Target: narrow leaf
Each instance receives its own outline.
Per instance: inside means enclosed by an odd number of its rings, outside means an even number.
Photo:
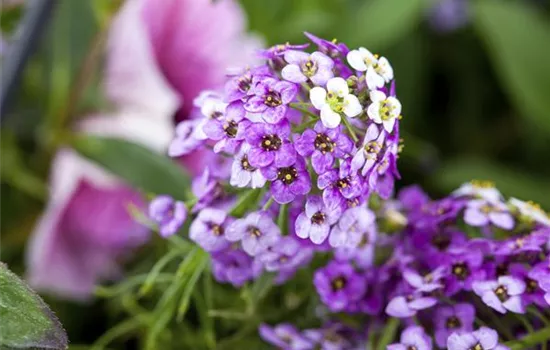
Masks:
[[[0,348],[28,348],[35,347],[49,349],[66,349],[68,346],[68,338],[60,322],[40,297],[33,292],[23,281],[9,270],[5,264],[0,262]]]
[[[73,146],[79,153],[102,166],[109,171],[125,180],[132,185],[144,191],[159,194],[168,194],[180,200],[190,200],[192,197],[189,178],[182,168],[166,157],[158,154],[141,145],[120,139],[87,135],[78,135],[73,142]]]
[[[237,202],[230,212],[230,215],[234,217],[241,217],[251,208],[255,207],[263,190],[259,189],[252,189],[247,192],[239,198]]]
[[[386,323],[386,325],[380,334],[382,334],[376,348],[378,350],[385,350],[389,344],[393,342],[395,338],[398,328],[400,324],[400,320],[396,318],[390,318]]]

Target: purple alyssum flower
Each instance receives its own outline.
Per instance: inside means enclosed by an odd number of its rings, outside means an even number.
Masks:
[[[406,318],[414,316],[418,311],[430,308],[437,304],[437,300],[435,297],[427,296],[419,292],[415,292],[404,295],[394,296],[387,305],[385,311],[389,315],[395,317],[402,318]]]
[[[187,207],[183,202],[174,200],[173,198],[167,195],[161,195],[153,199],[149,205],[149,217],[155,221],[159,226],[159,231],[162,237],[167,237],[176,233],[187,217]]]
[[[523,280],[510,276],[500,276],[497,280],[481,281],[475,282],[472,287],[475,293],[480,296],[485,304],[503,314],[509,311],[517,313],[525,313],[525,308],[522,302],[521,295],[525,292],[526,286]]]
[[[253,167],[260,168],[267,167],[273,163],[279,167],[291,166],[296,161],[296,152],[289,140],[290,132],[290,125],[287,120],[277,124],[254,123],[247,129],[245,137],[247,142],[252,147],[248,153],[248,160]]]
[[[331,231],[329,238],[329,244],[333,247],[349,247],[354,248],[358,246],[364,238],[364,234],[371,230],[372,226],[375,225],[375,216],[372,211],[363,206],[360,206],[348,209],[343,213],[338,222]]]
[[[248,154],[251,149],[251,147],[247,142],[241,146],[239,153],[236,155],[232,164],[230,183],[231,186],[240,187],[262,188],[266,184],[266,179],[262,174],[260,169],[253,167],[250,163]]]
[[[473,349],[480,350],[503,350],[508,349],[507,347],[498,343],[498,333],[494,330],[487,327],[482,327],[477,330],[472,332],[459,334],[460,333],[452,333],[447,340],[447,346],[448,350],[469,350]]]
[[[313,84],[321,86],[325,85],[328,80],[334,76],[332,69],[333,69],[334,64],[333,60],[323,53],[317,51],[311,54],[302,51],[292,50],[287,50],[284,54],[284,59],[288,64],[282,69],[281,74],[284,79],[294,83],[304,83],[310,80]]]
[[[386,133],[373,123],[367,129],[361,148],[358,149],[352,160],[351,167],[353,171],[357,171],[361,168],[361,173],[364,177],[384,155],[383,151],[385,147],[385,141]]]
[[[225,199],[223,188],[218,177],[213,175],[211,170],[207,167],[201,176],[195,178],[192,183],[192,191],[197,199],[196,203],[193,207],[193,214],[208,206],[212,207],[216,206]]]
[[[332,225],[339,219],[341,212],[340,206],[336,205],[325,205],[325,204],[320,196],[309,196],[305,206],[305,211],[298,216],[295,222],[295,230],[297,236],[304,239],[309,238],[314,244],[320,244],[324,242],[328,236]]]
[[[168,155],[171,157],[177,157],[189,154],[195,150],[201,145],[203,141],[197,136],[198,132],[198,124],[199,124],[197,120],[184,120],[177,125],[175,131],[176,134],[174,138],[171,142],[168,149]]]
[[[475,199],[468,202],[464,215],[464,219],[467,224],[474,226],[484,226],[491,224],[503,229],[509,230],[514,227],[514,220],[512,216],[509,212],[505,204],[500,202],[491,202],[479,199]]]
[[[364,279],[356,272],[351,264],[339,262],[333,259],[327,266],[316,271],[314,277],[314,284],[319,295],[324,304],[332,311],[336,312],[344,310],[348,304],[358,301],[363,296],[366,287]]]
[[[229,243],[225,237],[226,226],[231,222],[231,218],[228,217],[226,211],[220,209],[208,208],[203,208],[190,226],[189,235],[190,239],[194,241],[205,250],[209,252],[215,252],[220,251],[228,247]]]
[[[252,93],[251,89],[253,86],[253,78],[256,77],[269,76],[271,75],[269,67],[267,65],[263,65],[258,67],[252,68],[247,68],[239,71],[232,75],[231,79],[226,83],[225,88],[225,95],[227,102],[240,101],[245,99]]]
[[[388,345],[387,348],[389,350],[408,350],[412,349],[421,350],[432,350],[432,341],[429,335],[426,334],[424,330],[421,326],[410,326],[401,333],[400,342]]]
[[[266,324],[261,324],[259,328],[259,333],[262,339],[274,346],[280,349],[287,350],[307,350],[313,348],[313,343],[298,331],[293,325],[286,323],[282,323],[272,327]]]
[[[214,152],[218,153],[224,151],[231,153],[234,153],[244,140],[244,133],[251,121],[244,119],[245,111],[241,109],[239,109],[235,102],[226,107],[225,113],[218,118],[214,119],[211,119],[204,125],[203,130],[209,139],[217,141],[217,142],[214,146]]]
[[[309,193],[311,189],[311,180],[304,161],[301,157],[296,159],[295,163],[288,166],[278,167],[274,164],[262,169],[262,175],[270,181],[272,181],[270,190],[274,200],[280,204],[285,204],[291,202],[297,197]]]
[[[532,270],[530,270],[523,264],[517,263],[513,263],[508,266],[509,275],[522,280],[525,284],[525,292],[521,296],[522,302],[525,307],[529,305],[534,304],[542,308],[546,308],[548,306],[544,298],[545,293],[540,284],[543,282],[536,279],[536,273],[532,275]]]
[[[434,314],[435,336],[436,344],[443,349],[447,343],[448,337],[453,333],[457,333],[459,334],[471,332],[473,331],[473,325],[475,318],[475,309],[470,303],[460,303],[450,306],[440,306],[436,309]]]
[[[294,238],[289,236],[280,236],[280,239],[265,251],[257,256],[258,260],[264,264],[266,270],[270,272],[277,271],[283,271],[287,273],[293,273],[300,266],[308,261],[312,255],[312,250],[304,247]]]
[[[317,183],[318,188],[323,190],[323,200],[327,203],[344,203],[348,199],[352,199],[358,196],[362,193],[363,189],[361,181],[358,175],[351,168],[350,162],[342,162],[339,169],[332,169],[319,176]]]
[[[449,271],[445,280],[445,290],[448,295],[452,295],[462,290],[472,291],[472,284],[485,278],[485,273],[481,268],[483,261],[483,255],[481,251],[477,249],[472,249],[468,246],[464,246],[453,250],[447,254],[446,259],[447,261],[446,266],[448,267]]]
[[[333,128],[326,128],[321,122],[317,122],[313,130],[309,129],[305,130],[302,134],[295,138],[295,149],[302,157],[311,157],[312,166],[317,174],[322,174],[332,168],[335,159],[342,159],[352,151],[353,145],[350,139],[341,131],[341,127]]]
[[[256,255],[260,252],[265,251],[279,240],[280,232],[279,227],[274,223],[272,218],[265,212],[252,212],[244,218],[236,220],[228,226],[225,234],[225,238],[232,242],[240,241],[245,252],[252,256]]]
[[[377,229],[376,225],[372,224],[367,227],[367,229],[362,233],[358,244],[354,247],[342,246],[335,249],[335,259],[342,261],[353,261],[359,268],[369,268],[373,266],[375,254],[375,246],[377,238]]]
[[[218,252],[212,254],[212,272],[216,281],[223,283],[225,282],[230,283],[234,286],[238,287],[242,286],[245,282],[252,280],[260,275],[262,271],[262,265],[258,263],[251,257],[241,250],[231,249]]]
[[[268,123],[275,124],[279,123],[284,117],[288,108],[287,105],[294,100],[298,92],[298,88],[295,84],[285,81],[279,81],[276,79],[268,77],[263,77],[258,80],[253,88],[253,95],[245,102],[244,107],[248,112],[255,113],[260,113],[263,120]]]
[[[406,282],[418,292],[430,293],[434,291],[443,287],[441,280],[444,276],[445,266],[441,266],[427,274],[423,276],[418,273],[410,268],[406,268],[403,272],[403,277]]]

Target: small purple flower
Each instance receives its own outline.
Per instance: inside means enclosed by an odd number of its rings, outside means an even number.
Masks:
[[[392,196],[394,188],[395,179],[401,178],[397,170],[397,156],[389,146],[385,154],[379,162],[374,167],[368,176],[368,186],[369,190],[374,190],[382,199],[388,199]]]
[[[357,336],[356,332],[340,323],[332,322],[319,329],[307,329],[303,331],[305,337],[313,342],[313,346],[309,349],[330,350],[357,349],[360,349],[353,346],[354,341]]]
[[[189,154],[195,150],[201,145],[203,141],[197,136],[198,131],[197,130],[199,124],[197,120],[186,120],[181,122],[176,126],[175,133],[176,133],[175,137],[171,142],[168,149],[168,155],[171,157],[177,157]]]
[[[503,242],[499,242],[495,251],[495,255],[517,255],[523,253],[537,253],[543,251],[544,246],[548,241],[548,232],[540,231],[536,231],[526,236],[523,236],[510,239]]]
[[[279,240],[280,232],[279,227],[274,223],[272,218],[265,212],[253,212],[244,217],[246,218],[236,220],[227,227],[225,236],[228,241],[233,242],[241,241],[243,250],[250,255],[254,256],[265,250]]]
[[[314,244],[322,244],[328,236],[330,231],[330,227],[339,219],[341,212],[340,206],[326,206],[320,196],[309,196],[305,206],[305,211],[298,216],[295,222],[295,230],[297,236],[304,239],[309,238]]]
[[[331,58],[330,58],[323,53],[317,51],[311,54],[305,52],[292,50],[287,50],[284,55],[284,59],[288,64],[282,70],[281,74],[284,79],[294,83],[304,83],[310,80],[314,85],[324,86],[328,80],[334,76],[332,69],[333,69],[334,63]]]
[[[415,271],[407,267],[403,272],[403,277],[406,282],[418,292],[430,293],[436,290],[441,288],[443,286],[440,282],[444,275],[445,267],[441,266],[424,276],[420,275]]]
[[[214,152],[218,153],[222,151],[225,151],[229,153],[234,153],[244,140],[245,131],[250,123],[250,121],[244,119],[245,111],[239,108],[235,102],[227,106],[225,113],[218,118],[208,120],[202,129],[208,138],[217,142],[214,146]]]
[[[435,337],[436,343],[440,348],[444,348],[447,342],[447,340],[450,334],[455,333],[461,334],[464,333],[472,332],[475,315],[475,309],[470,303],[459,303],[452,306],[441,306],[436,309],[434,314],[435,332]]]
[[[277,271],[290,271],[295,269],[310,259],[312,255],[312,250],[305,248],[295,239],[289,236],[280,236],[279,241],[275,242],[271,247],[257,256],[258,259],[265,265],[265,269],[270,272]]]
[[[329,244],[334,248],[343,247],[354,248],[358,246],[365,237],[365,233],[368,233],[375,225],[375,216],[373,212],[364,206],[360,206],[348,209],[342,214],[337,225],[334,226],[329,237]]]
[[[260,168],[266,167],[273,163],[279,167],[284,167],[292,165],[296,159],[296,152],[289,140],[290,132],[290,125],[287,120],[277,124],[254,123],[247,129],[245,137],[247,142],[252,147],[248,153],[248,160],[253,167]]]
[[[480,199],[475,199],[468,202],[464,215],[464,219],[467,224],[474,226],[485,226],[489,224],[492,224],[503,229],[509,230],[514,227],[514,219],[507,209],[506,205],[500,202],[491,202]]]
[[[289,166],[278,167],[273,164],[271,166],[262,169],[262,173],[268,180],[272,181],[270,189],[272,195],[276,202],[283,204],[290,203],[298,196],[307,194],[311,189],[311,180],[304,161],[302,158],[298,158],[295,163]]]
[[[340,261],[352,261],[360,268],[369,268],[373,266],[375,254],[375,246],[377,238],[377,230],[376,225],[371,224],[361,236],[360,240],[356,247],[342,246],[335,249],[335,258]]]
[[[171,197],[167,195],[161,195],[152,200],[149,206],[149,215],[159,226],[159,231],[162,237],[167,237],[176,233],[186,219],[187,215],[187,208],[183,202],[176,201]]]
[[[432,350],[432,341],[430,337],[425,333],[424,329],[420,326],[410,326],[401,333],[400,339],[400,343],[391,344],[387,346],[387,350],[408,350],[412,349],[419,350]]]
[[[308,47],[310,44],[305,44],[293,45],[289,43],[281,44],[273,46],[265,50],[260,51],[260,57],[270,60],[274,60],[279,58],[284,55],[287,51],[292,50],[302,50]]]
[[[196,196],[197,202],[194,206],[192,211],[195,213],[208,206],[212,207],[215,206],[224,200],[225,194],[222,186],[218,178],[212,175],[210,169],[207,167],[201,176],[195,178],[192,183],[192,193]]]
[[[262,323],[259,328],[259,332],[262,339],[274,346],[283,350],[308,350],[313,348],[312,342],[302,335],[298,331],[294,326],[286,323],[282,323],[273,327]]]
[[[342,162],[339,169],[332,169],[319,176],[317,183],[318,187],[323,190],[323,200],[327,203],[344,203],[348,199],[352,199],[360,195],[363,190],[362,184],[360,179],[355,172],[351,170],[350,162]]]
[[[212,272],[216,280],[222,283],[226,282],[231,284],[236,287],[240,287],[246,282],[258,277],[262,271],[262,266],[254,261],[251,257],[241,250],[235,250],[231,249],[212,254]]]
[[[385,139],[386,133],[373,123],[368,127],[361,147],[353,157],[351,167],[353,171],[357,171],[362,168],[361,173],[364,177],[384,155],[383,151],[385,148]]]
[[[473,332],[460,334],[456,333],[451,334],[447,340],[447,346],[448,350],[469,350],[473,349],[478,350],[503,350],[508,349],[506,346],[498,344],[498,333],[494,330],[486,327],[482,327]]]
[[[526,284],[521,280],[511,276],[499,276],[498,280],[478,281],[473,284],[473,289],[476,294],[481,297],[484,303],[494,309],[503,314],[507,312],[507,310],[517,313],[524,313],[525,309],[522,303],[521,295],[526,291]]]
[[[248,112],[255,113],[260,113],[264,121],[271,124],[277,124],[283,119],[287,110],[287,106],[296,96],[298,92],[298,89],[296,85],[292,83],[284,81],[279,81],[273,78],[267,77],[258,80],[253,88],[253,95],[245,102],[244,107]]]
[[[418,311],[430,308],[437,304],[437,299],[433,297],[427,296],[423,296],[423,294],[418,292],[410,294],[397,296],[391,299],[387,305],[385,311],[389,315],[395,317],[402,318],[406,318],[414,316]]]
[[[351,141],[346,135],[342,133],[340,127],[334,128],[326,128],[320,121],[315,125],[314,130],[308,129],[303,132],[303,134],[295,138],[295,147],[297,152],[304,157],[311,157],[312,164],[313,168],[317,174],[322,174],[332,168],[335,158],[342,159],[352,151],[353,145]]]
[[[232,165],[230,182],[231,186],[240,187],[240,188],[249,186],[252,188],[261,188],[265,185],[266,179],[261,173],[261,170],[252,166],[249,161],[248,154],[251,149],[251,147],[247,142],[241,146],[240,152],[235,157]]]
[[[425,205],[431,201],[428,195],[424,192],[420,186],[416,185],[412,185],[404,188],[399,191],[398,196],[398,201],[402,204],[404,208],[410,211],[415,211],[421,209]]]
[[[448,295],[452,295],[462,290],[466,290],[468,291],[472,289],[472,284],[485,278],[485,272],[481,268],[483,261],[483,255],[481,251],[465,246],[461,248],[452,250],[447,256],[447,266],[449,270],[447,277],[444,284]]]
[[[256,77],[269,76],[271,75],[269,67],[265,65],[254,68],[243,70],[234,75],[233,75],[232,79],[227,82],[225,86],[225,90],[227,102],[239,101],[247,98],[250,93],[253,86],[253,78]]]
[[[231,222],[231,218],[227,217],[226,211],[212,208],[205,208],[199,212],[197,217],[190,226],[189,235],[190,239],[194,241],[205,250],[209,252],[215,252],[220,251],[228,247],[229,243],[225,237],[226,226]]]
[[[364,294],[366,287],[365,280],[356,272],[351,264],[338,262],[334,260],[324,267],[316,271],[314,277],[314,284],[321,299],[331,311],[336,312],[344,310],[348,304],[358,301]]]
[[[522,294],[522,301],[525,306],[533,304],[543,308],[547,308],[547,304],[544,298],[544,292],[540,285],[541,281],[537,279],[536,273],[534,274],[529,270],[523,264],[517,263],[512,263],[508,268],[510,275],[516,278],[523,280],[526,286],[525,293]]]

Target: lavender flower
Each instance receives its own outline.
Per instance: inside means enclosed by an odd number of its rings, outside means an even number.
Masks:
[[[185,120],[178,124],[175,130],[176,136],[171,142],[168,149],[168,155],[171,157],[178,157],[183,155],[187,155],[195,150],[202,144],[202,140],[198,136],[198,124],[197,120]]]
[[[475,199],[468,202],[464,215],[465,222],[473,226],[485,226],[491,223],[492,224],[503,229],[509,230],[513,228],[514,224],[514,219],[507,209],[506,205],[500,202],[491,202],[484,200]]]
[[[277,167],[273,164],[266,168],[262,168],[262,173],[268,180],[272,181],[270,190],[273,197],[278,203],[283,204],[289,203],[299,196],[307,194],[311,189],[311,181],[304,161],[302,158],[298,158],[295,163],[289,166]]]
[[[274,327],[264,324],[260,325],[259,330],[260,336],[267,342],[283,350],[305,350],[312,349],[313,345],[310,340],[309,340],[301,334],[298,331],[294,326],[286,323],[282,323]]]
[[[257,113],[261,113],[261,117],[268,123],[275,124],[279,123],[284,117],[287,110],[287,105],[294,100],[298,92],[298,90],[295,84],[283,81],[279,81],[273,78],[264,77],[258,80],[253,88],[253,95],[248,99],[244,105],[244,107],[248,112]]]
[[[453,196],[458,197],[472,197],[485,200],[491,202],[500,202],[502,199],[502,194],[495,188],[493,183],[488,181],[475,181],[463,184],[456,190],[452,194]]]
[[[311,157],[312,166],[317,174],[322,174],[332,168],[335,159],[342,159],[352,151],[353,145],[350,139],[342,132],[340,128],[326,128],[320,121],[315,125],[314,130],[309,129],[305,130],[303,134],[295,138],[295,147],[297,152],[304,157]]]
[[[330,57],[335,58],[343,55],[345,56],[349,51],[347,47],[344,43],[336,43],[336,40],[330,41],[320,38],[310,33],[305,32],[306,37],[308,37],[312,42],[316,44],[319,50],[324,53]]]
[[[265,177],[262,174],[260,169],[252,166],[248,158],[248,154],[251,149],[251,147],[247,142],[241,146],[240,152],[235,157],[232,166],[230,182],[231,186],[240,187],[245,187],[250,185],[251,188],[261,188],[265,185],[266,181]]]
[[[533,274],[534,269],[530,270],[524,265],[519,263],[514,263],[509,266],[508,269],[510,276],[519,279],[523,280],[525,284],[525,292],[521,296],[523,305],[526,306],[534,304],[542,308],[546,308],[547,304],[544,298],[545,293],[541,286],[543,280],[538,281],[536,272]]]
[[[435,337],[436,343],[439,347],[444,348],[450,335],[453,333],[461,334],[471,332],[473,331],[473,325],[475,317],[475,309],[470,303],[459,303],[452,306],[439,306],[435,311],[434,317],[435,329]]]
[[[431,338],[427,335],[422,327],[418,326],[410,326],[404,330],[401,334],[400,339],[400,343],[391,344],[387,346],[387,350],[408,350],[412,349],[421,350],[432,350],[432,342]]]
[[[240,287],[246,282],[258,277],[262,271],[262,265],[254,261],[251,257],[241,250],[230,249],[215,253],[212,256],[212,272],[216,280],[222,283],[227,282],[236,287]]]
[[[461,290],[472,291],[472,285],[477,281],[479,281],[485,278],[485,272],[480,268],[483,262],[482,251],[466,246],[452,250],[446,257],[447,261],[446,265],[450,271],[445,281],[446,293],[452,295]]]
[[[253,77],[265,77],[271,75],[269,67],[265,65],[257,67],[251,69],[249,68],[242,70],[237,74],[233,75],[231,79],[226,83],[225,88],[225,94],[227,102],[240,101],[248,97],[248,95],[252,93],[253,81]]]
[[[437,304],[437,299],[429,296],[425,296],[421,293],[417,292],[405,295],[401,295],[393,297],[387,305],[385,311],[389,315],[395,317],[402,318],[406,318],[414,316],[418,311],[430,308]]]
[[[284,53],[284,59],[288,64],[282,69],[281,74],[284,79],[294,83],[304,83],[310,80],[314,85],[324,86],[329,79],[331,79],[334,75],[332,71],[334,64],[331,58],[318,51],[310,54],[301,51],[289,50]]]
[[[221,203],[224,199],[224,192],[219,178],[212,175],[210,168],[207,167],[201,176],[194,179],[192,183],[192,191],[197,199],[197,203],[193,206],[193,212],[195,213],[208,206],[214,207]]]
[[[365,282],[360,275],[355,272],[352,265],[335,261],[332,261],[325,267],[316,271],[314,277],[314,284],[319,295],[324,304],[332,311],[336,312],[344,310],[348,304],[358,301],[363,295],[365,291]]]
[[[218,141],[214,146],[214,152],[218,153],[224,151],[231,153],[234,153],[244,140],[244,133],[250,123],[248,120],[244,119],[245,112],[237,107],[235,103],[233,103],[226,107],[225,113],[220,116],[219,118],[211,119],[204,125],[203,130],[210,140]]]
[[[473,284],[473,289],[476,294],[481,297],[485,304],[503,314],[507,312],[507,310],[517,313],[524,313],[525,311],[521,296],[525,291],[526,287],[523,281],[514,277],[508,276],[502,276],[497,278],[499,280],[482,281],[478,281]]]
[[[351,165],[352,171],[357,171],[362,168],[361,173],[364,176],[371,170],[384,153],[383,153],[385,138],[385,132],[381,131],[376,124],[371,124],[367,129],[363,142],[360,148],[353,157]]]
[[[295,222],[295,228],[297,236],[304,239],[309,238],[314,244],[322,244],[328,236],[332,225],[339,219],[341,212],[341,208],[337,205],[329,206],[325,205],[321,197],[317,196],[309,196],[305,206],[305,211],[299,215]]]
[[[247,129],[245,137],[248,144],[252,147],[248,153],[249,164],[257,168],[262,168],[268,166],[273,163],[279,167],[284,167],[292,165],[296,159],[296,152],[293,146],[288,139],[290,135],[290,125],[286,120],[278,124],[269,124],[257,123],[253,124]]]
[[[486,327],[482,327],[473,332],[460,334],[456,333],[451,334],[447,340],[447,346],[448,350],[469,350],[473,349],[486,350],[502,350],[509,349],[505,346],[498,344],[498,333],[494,330]]]
[[[169,237],[177,232],[187,217],[187,208],[183,202],[176,201],[171,197],[167,195],[161,195],[152,200],[149,206],[149,217],[159,224],[159,231],[162,237]]]
[[[436,290],[441,288],[443,286],[440,282],[444,276],[444,272],[445,268],[441,266],[424,276],[420,275],[415,271],[407,267],[403,272],[403,277],[406,282],[418,292],[430,293]]]
[[[368,268],[373,266],[375,254],[375,247],[377,236],[377,232],[376,225],[372,224],[362,234],[359,242],[356,247],[352,247],[344,245],[335,249],[335,259],[342,261],[353,261],[359,268]]]
[[[358,175],[351,168],[350,162],[343,162],[338,169],[332,169],[318,177],[317,186],[323,190],[323,200],[327,203],[344,203],[346,200],[355,198],[361,194],[363,190],[361,181]]]
[[[205,250],[211,252],[221,251],[229,246],[229,242],[225,238],[225,233],[227,225],[231,222],[231,218],[229,218],[224,210],[211,208],[205,208],[199,212],[197,217],[190,226],[189,235],[190,239],[194,241]]]
[[[336,77],[329,80],[326,85],[326,90],[322,87],[315,87],[310,90],[310,99],[314,107],[320,111],[320,117],[324,126],[328,128],[336,128],[340,123],[342,118],[341,113],[343,113],[348,117],[352,118],[355,117],[361,113],[363,109],[357,97],[349,92],[349,88],[345,80],[340,77]]]
[[[233,242],[241,241],[243,250],[250,255],[254,256],[276,243],[279,239],[280,233],[279,227],[274,223],[272,218],[265,212],[252,212],[242,219],[236,220],[230,224],[227,228],[225,236],[228,241]]]

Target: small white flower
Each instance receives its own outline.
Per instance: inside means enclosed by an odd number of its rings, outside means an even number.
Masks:
[[[509,200],[509,204],[515,207],[519,210],[520,214],[529,218],[532,220],[545,225],[550,226],[550,219],[548,215],[541,209],[539,205],[530,201],[526,202],[512,197]]]
[[[343,78],[338,77],[330,79],[327,83],[327,89],[320,87],[315,87],[310,90],[310,99],[314,107],[321,111],[320,115],[323,125],[328,128],[335,128],[341,123],[341,114],[342,112],[347,116],[352,118],[358,115],[362,112],[362,107],[357,97],[349,92],[349,88],[346,82]]]
[[[382,124],[385,130],[389,133],[391,133],[393,129],[397,119],[401,113],[401,103],[395,97],[387,96],[384,92],[375,90],[370,92],[370,98],[372,102],[367,109],[368,116],[377,124]]]
[[[393,79],[394,75],[393,70],[388,60],[384,57],[380,57],[377,55],[373,54],[368,50],[362,47],[358,49],[350,51],[347,56],[347,60],[351,67],[358,71],[366,71],[366,82],[369,89],[372,90],[383,87],[385,83],[387,83]]]
[[[481,198],[493,203],[502,201],[502,197],[501,193],[497,190],[492,182],[486,181],[481,181],[475,180],[470,182],[462,184],[459,188],[451,194],[457,197],[468,196]]]

